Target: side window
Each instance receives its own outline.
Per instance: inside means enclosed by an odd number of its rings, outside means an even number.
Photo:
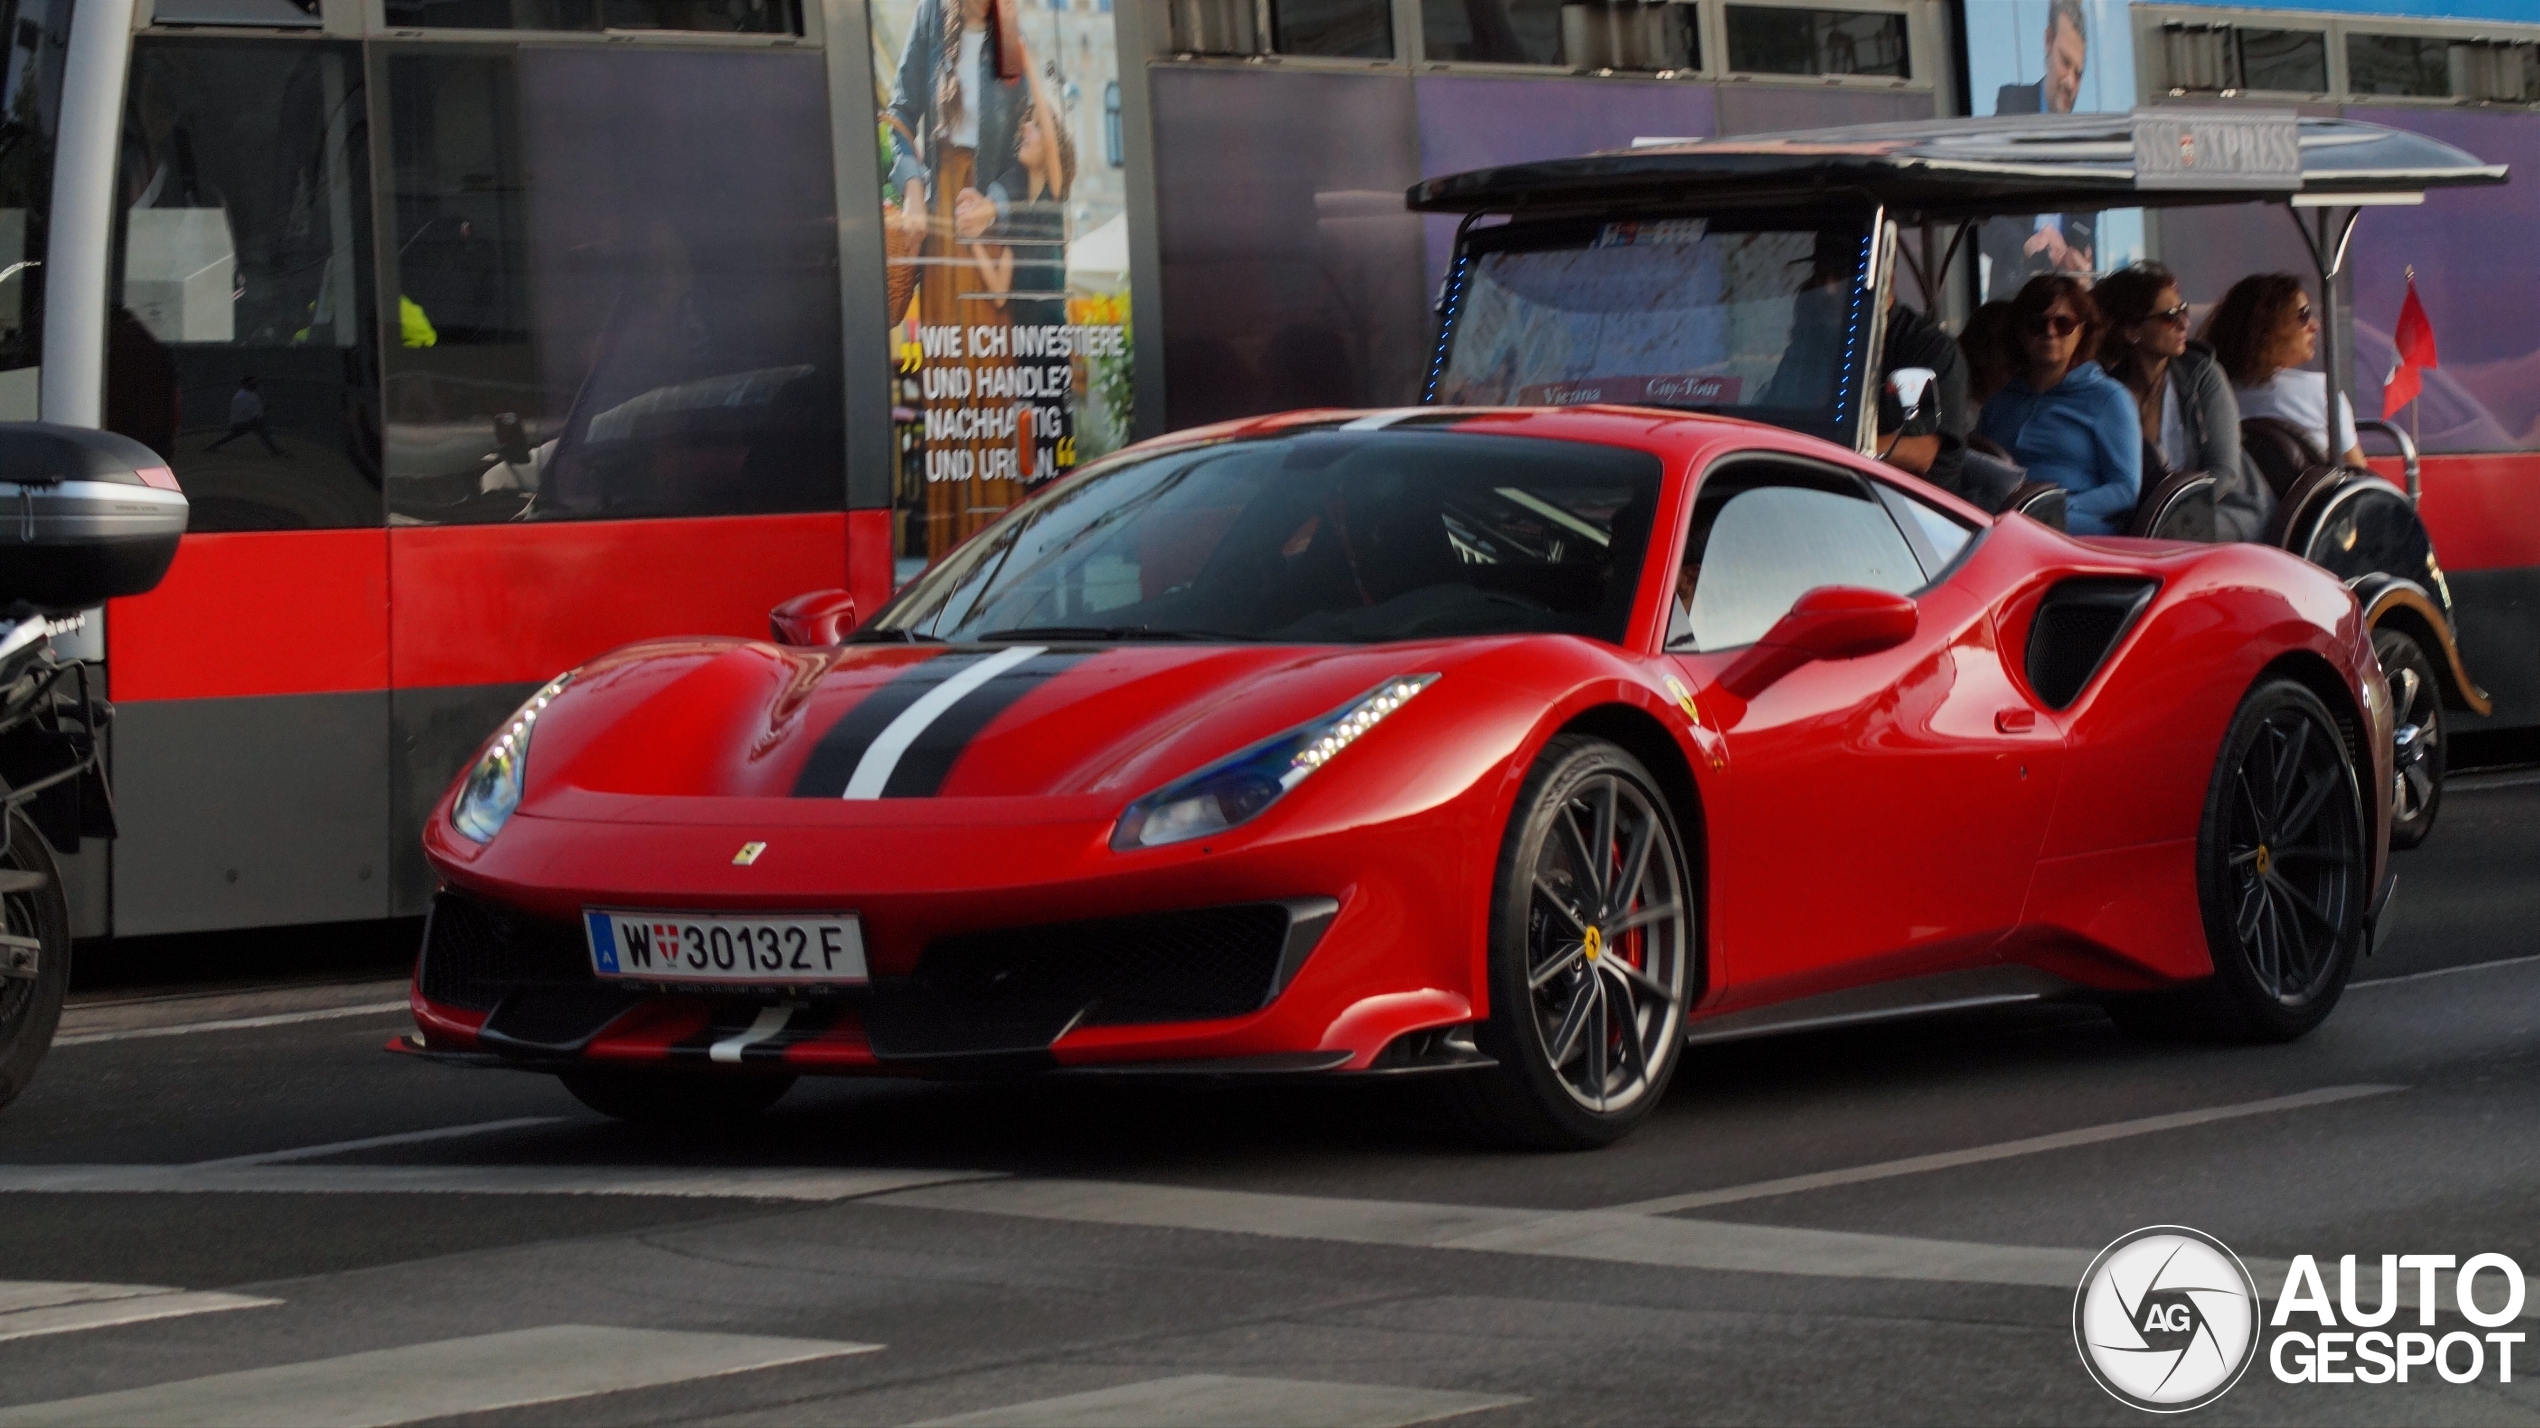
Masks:
[[[1858,481],[1844,477],[1768,468],[1755,471],[1732,471],[1708,479],[1696,503],[1686,561],[1679,573],[1671,644],[1707,651],[1746,646],[1762,636],[1808,590],[1827,585],[1850,585],[1907,594],[1926,582],[1914,551],[1882,505]]]
[[[1957,518],[1888,484],[1878,483],[1879,493],[1923,559],[1929,576],[1935,578],[1963,553],[1976,532]]]

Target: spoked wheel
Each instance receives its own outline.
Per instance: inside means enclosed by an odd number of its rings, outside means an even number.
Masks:
[[[0,855],[0,949],[0,1106],[4,1106],[26,1088],[49,1047],[63,1007],[70,973],[71,939],[67,902],[56,865],[40,834],[22,814],[7,814],[7,847]]]
[[[1680,1056],[1698,924],[1681,836],[1652,778],[1626,751],[1606,741],[1565,736],[1554,741],[1530,775],[1517,803],[1500,860],[1490,946],[1491,1014],[1478,1039],[1500,1065],[1454,1087],[1472,1129],[1494,1141],[1547,1149],[1588,1148],[1616,1140],[1644,1117],[1662,1094]]]
[[[2198,847],[2199,893],[2215,976],[2190,988],[2111,1004],[2112,1015],[2131,1029],[2170,1034],[2195,1033],[2248,1041],[2289,1041],[2317,1027],[2338,1001],[2360,947],[2370,865],[2363,799],[2354,759],[2336,722],[2318,696],[2294,682],[2277,680],[2261,685],[2245,699],[2226,738],[2209,791]]]
[[[2391,840],[2393,849],[2414,848],[2431,832],[2441,801],[2445,771],[2441,698],[2432,661],[2415,638],[2404,631],[2385,627],[2374,630],[2374,647],[2391,691],[2395,727],[2394,770]]]

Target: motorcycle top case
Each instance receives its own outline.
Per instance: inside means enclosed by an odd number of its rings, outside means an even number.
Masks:
[[[151,590],[167,571],[188,521],[188,504],[165,460],[145,445],[114,433],[48,423],[0,423],[0,605],[21,600],[47,611],[68,612]]]

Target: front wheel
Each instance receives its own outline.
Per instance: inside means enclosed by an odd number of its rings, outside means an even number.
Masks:
[[[2374,649],[2389,685],[2394,723],[2394,761],[2391,844],[2394,849],[2416,848],[2429,835],[2440,807],[2445,773],[2441,695],[2432,661],[2417,639],[2402,630],[2382,626],[2373,631]]]
[[[5,1106],[26,1088],[50,1046],[61,1013],[70,976],[71,944],[69,912],[58,869],[38,830],[20,813],[6,814],[6,848],[0,854],[0,932],[6,935],[0,942],[0,1106]]]
[[[1696,947],[1697,912],[1682,837],[1654,779],[1628,752],[1604,740],[1564,736],[1554,740],[1528,774],[1505,835],[1496,881],[1489,950],[1490,1014],[1477,1039],[1499,1065],[1453,1085],[1464,1122],[1487,1141],[1539,1149],[1585,1149],[1612,1143],[1640,1122],[1662,1095],[1680,1057]]]
[[[2369,839],[2356,760],[2337,721],[2317,694],[2288,679],[2259,684],[2244,700],[2228,731],[2209,786],[2197,848],[2199,898],[2214,975],[2187,988],[2112,1001],[2109,1011],[2121,1025],[2136,1032],[2255,1042],[2290,1041],[2320,1025],[2340,998],[2362,940],[2369,873]]]

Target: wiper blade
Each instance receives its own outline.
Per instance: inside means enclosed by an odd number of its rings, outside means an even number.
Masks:
[[[1241,641],[1251,637],[1202,630],[1158,629],[1147,626],[1037,625],[1013,627],[991,631],[971,637],[980,643],[1032,639],[1131,641],[1136,640],[1189,641]]]
[[[877,643],[886,642],[909,643],[947,643],[944,637],[921,632],[911,628],[869,628],[858,631],[848,637],[846,643]]]

